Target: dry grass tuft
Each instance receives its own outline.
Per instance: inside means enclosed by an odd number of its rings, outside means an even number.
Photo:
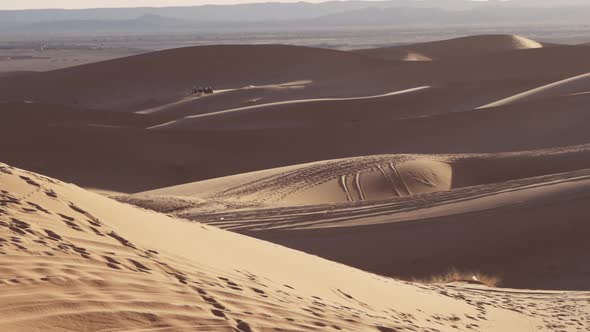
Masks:
[[[489,287],[496,287],[501,286],[502,282],[500,277],[496,275],[491,275],[475,271],[461,271],[455,268],[453,268],[445,273],[431,276],[426,278],[418,279],[420,278],[414,278],[413,281],[422,283],[433,284],[440,284],[456,282],[464,282],[482,284]]]

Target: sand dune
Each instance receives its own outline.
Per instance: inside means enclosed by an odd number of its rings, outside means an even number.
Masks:
[[[554,325],[573,331],[585,325],[581,312],[587,309],[587,293],[488,290],[484,287],[456,284],[445,286],[406,283],[380,277],[298,252],[195,223],[190,223],[128,206],[49,178],[2,165],[1,255],[3,274],[0,284],[2,289],[1,310],[6,313],[0,321],[2,330],[19,331],[60,328],[66,330],[140,330],[259,331],[303,331],[318,330],[391,331],[409,329],[448,331],[459,329],[479,328],[491,331],[529,328],[531,323],[539,330],[551,330]],[[306,273],[301,273],[300,266],[306,266]]]
[[[481,35],[479,36],[470,36],[447,40],[422,43],[382,48],[361,50],[356,52],[373,57],[391,60],[416,61],[429,61],[449,57],[471,56],[506,51],[527,49],[542,48],[543,44],[525,37],[516,35]]]

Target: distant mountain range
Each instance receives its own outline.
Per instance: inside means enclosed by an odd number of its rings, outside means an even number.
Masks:
[[[364,26],[381,27],[401,27],[423,25],[539,24],[556,23],[583,24],[590,22],[590,3],[586,0],[517,0],[507,1],[493,0],[481,2],[465,0],[392,0],[379,2],[359,1],[337,1],[314,4],[302,2],[296,3],[268,3],[233,5],[211,5],[187,7],[94,9],[72,10],[53,9],[39,10],[0,11],[0,29],[5,33],[88,33],[162,32],[234,29],[258,29],[256,30],[327,28]]]

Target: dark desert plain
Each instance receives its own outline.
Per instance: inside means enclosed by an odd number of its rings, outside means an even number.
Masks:
[[[0,42],[0,54],[17,53],[22,57],[0,59],[0,332],[56,331],[230,331],[234,332],[303,331],[436,332],[459,331],[526,332],[531,331],[590,332],[590,46],[567,39],[535,38],[513,33],[482,33],[409,43],[407,34],[399,34],[400,43],[378,42],[379,47],[325,47],[285,43],[227,43],[221,35],[217,44],[154,47],[163,37],[145,36],[141,44],[100,50],[83,46],[84,60],[73,61],[69,50],[31,50],[23,57],[22,44]],[[362,2],[351,2],[345,15],[357,15]],[[342,15],[317,4],[332,21]],[[62,28],[62,21],[42,24],[46,28]],[[61,41],[71,46],[73,38],[66,34]],[[212,93],[201,93],[199,87],[212,87]],[[37,41],[50,37],[34,32]]]

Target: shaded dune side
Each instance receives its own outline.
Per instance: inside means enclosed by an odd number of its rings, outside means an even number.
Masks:
[[[566,323],[582,324],[581,311],[585,310],[586,293],[550,292],[522,293],[456,285],[424,285],[387,279],[285,248],[195,223],[191,223],[124,205],[49,178],[0,164],[0,264],[2,269],[0,307],[4,314],[0,319],[1,330],[24,331],[60,328],[66,330],[182,330],[247,332],[256,331],[320,331],[331,330],[358,331],[449,331],[483,326],[490,331],[504,331],[511,328],[525,329],[532,324],[548,329]],[[307,267],[304,275],[300,270],[301,265]]]

